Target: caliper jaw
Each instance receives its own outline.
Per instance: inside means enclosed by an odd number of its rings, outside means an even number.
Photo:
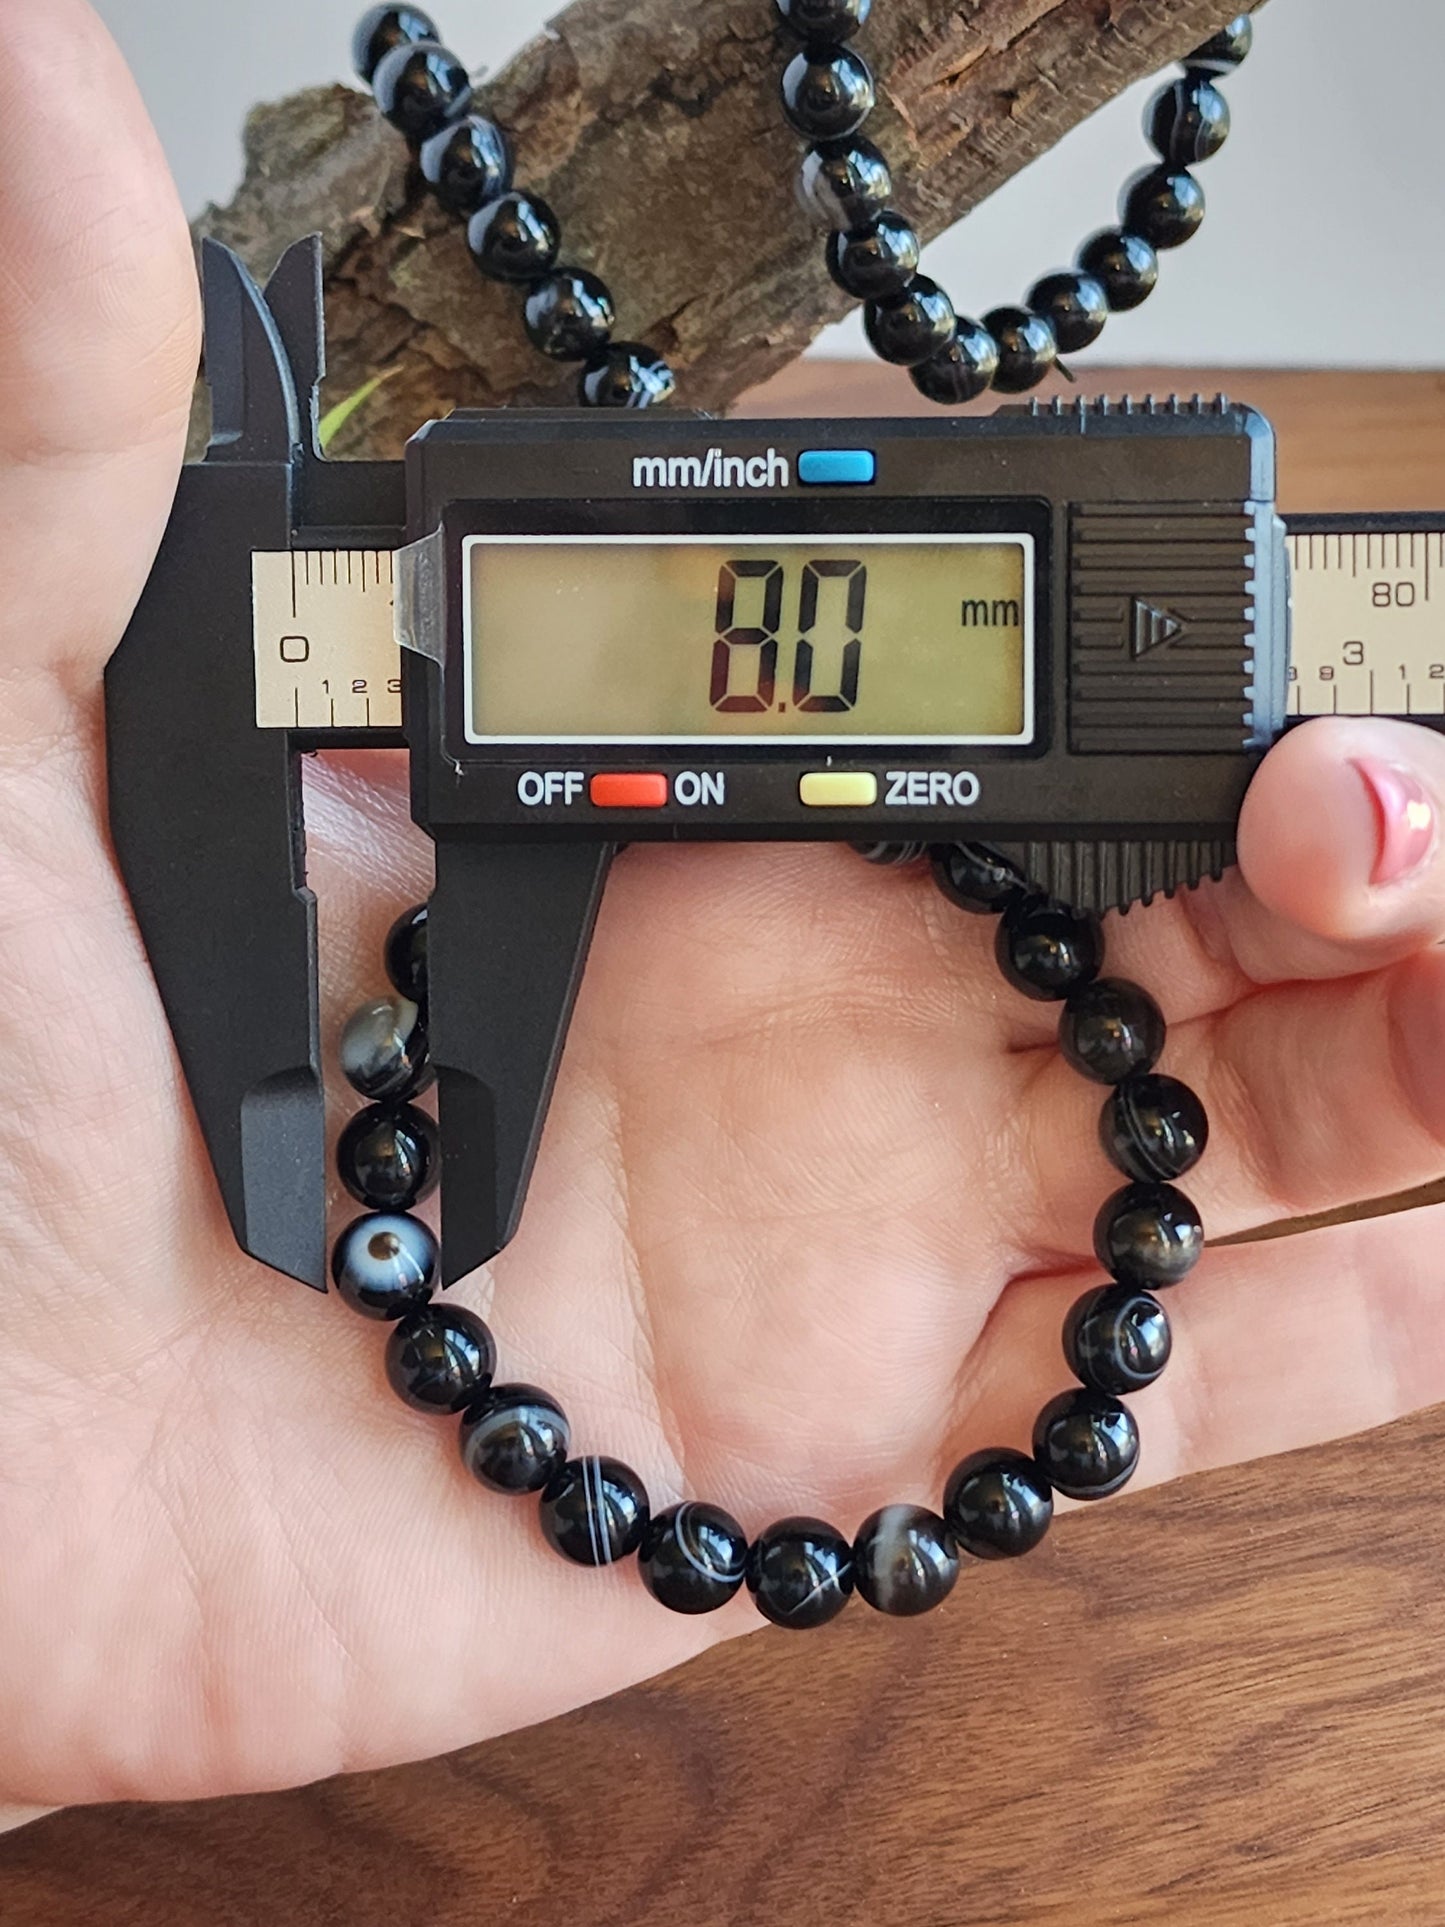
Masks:
[[[316,387],[323,359],[320,249],[314,238],[290,250],[264,297],[234,254],[211,242],[204,246],[207,366],[215,423],[206,459],[183,470],[173,513],[152,576],[106,675],[110,820],[114,844],[235,1235],[255,1259],[325,1290],[326,1157],[319,1035],[315,898],[306,887],[299,751],[317,745],[294,731],[257,728],[252,605],[252,552],[299,546],[303,521],[336,520],[316,445]],[[344,516],[356,516],[370,494],[377,546],[396,547],[401,470],[360,463],[343,488]]]

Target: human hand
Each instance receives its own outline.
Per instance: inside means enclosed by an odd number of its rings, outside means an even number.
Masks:
[[[150,566],[177,475],[197,346],[194,274],[184,225],[159,151],[118,57],[83,0],[53,0],[44,36],[15,31],[0,85],[0,539],[7,593],[0,619],[0,1046],[11,1095],[0,1121],[0,1240],[11,1274],[0,1354],[0,1804],[191,1796],[280,1785],[439,1752],[603,1695],[760,1623],[745,1597],[701,1622],[662,1612],[628,1570],[568,1568],[540,1540],[533,1504],[484,1495],[460,1467],[451,1429],[400,1407],[384,1384],[378,1328],[246,1261],[230,1238],[105,833],[100,678]],[[887,1498],[937,1499],[949,1466],[976,1445],[1027,1442],[1034,1411],[1066,1382],[1057,1336],[1067,1305],[1099,1278],[1089,1251],[1093,1213],[1116,1182],[1094,1136],[1101,1092],[1069,1072],[1054,1047],[1057,1010],[1023,1001],[998,979],[988,925],[957,913],[918,877],[874,872],[840,849],[634,848],[614,872],[521,1236],[460,1294],[492,1323],[506,1373],[559,1394],[579,1442],[637,1466],[659,1507],[685,1492],[726,1505],[752,1528],[799,1510],[853,1525]],[[1110,971],[1149,985],[1174,1024],[1163,1066],[1205,1097],[1215,1136],[1190,1188],[1215,1239],[1430,1180],[1442,1167],[1445,867],[1434,832],[1445,793],[1445,748],[1436,736],[1385,723],[1332,723],[1295,733],[1270,757],[1245,809],[1241,873],[1188,899],[1109,923]],[[1354,1431],[1445,1395],[1436,1208],[1252,1246],[1215,1248],[1171,1300],[1176,1360],[1136,1405],[1145,1441],[1140,1483]],[[311,877],[322,900],[328,1034],[378,982],[382,932],[427,879],[395,759],[324,759],[308,772]],[[1406,877],[1374,883],[1384,852],[1419,857],[1356,765],[1411,776],[1425,860]]]

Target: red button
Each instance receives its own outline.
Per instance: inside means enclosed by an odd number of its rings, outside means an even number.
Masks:
[[[669,800],[668,777],[659,773],[609,773],[594,776],[590,783],[590,800],[595,807],[611,809],[656,809],[665,807]]]

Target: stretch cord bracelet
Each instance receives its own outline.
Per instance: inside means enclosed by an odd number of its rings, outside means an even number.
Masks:
[[[427,907],[418,905],[392,927],[384,957],[394,996],[362,1006],[344,1027],[340,1061],[350,1083],[370,1104],[344,1130],[337,1149],[341,1181],[368,1212],[342,1230],[331,1269],[340,1297],[363,1316],[389,1322],[386,1375],[401,1399],[420,1412],[459,1417],[461,1460],[481,1484],[499,1493],[539,1495],[541,1529],[555,1550],[579,1565],[601,1567],[636,1554],[642,1584],[667,1608],[692,1615],[722,1607],[745,1583],[765,1618],[794,1629],[822,1625],[840,1612],[855,1589],[878,1611],[909,1617],[941,1604],[957,1582],[963,1555],[994,1561],[1030,1552],[1050,1526],[1055,1491],[1083,1501],[1110,1497],[1130,1480],[1139,1459],[1139,1432],[1123,1397],[1156,1381],[1170,1356],[1170,1322],[1154,1291],[1180,1283],[1200,1259],[1204,1236],[1198,1210],[1173,1184],[1200,1160],[1209,1132],[1202,1103],[1188,1086],[1155,1072],[1166,1038],[1164,1018],[1146,990],[1102,976],[1102,925],[1033,892],[1003,856],[980,845],[944,845],[932,851],[934,877],[947,898],[966,912],[997,915],[996,956],[1005,979],[1032,1000],[1061,1002],[1060,1049],[1076,1071],[1109,1089],[1099,1122],[1102,1149],[1128,1182],[1104,1202],[1094,1229],[1095,1254],[1111,1282],[1087,1291],[1070,1310],[1063,1333],[1064,1356],[1077,1381],[1038,1413],[1030,1453],[990,1448],[967,1456],[947,1479],[940,1512],[903,1502],[874,1511],[852,1539],[817,1517],[784,1517],[750,1540],[739,1522],[715,1504],[687,1501],[653,1515],[642,1478],[616,1458],[570,1455],[570,1424],[558,1400],[532,1385],[495,1382],[496,1348],[486,1323],[464,1307],[432,1303],[440,1253],[433,1232],[411,1212],[437,1182],[437,1126],[411,1102],[431,1080],[426,1037]],[[918,846],[876,846],[874,860],[900,861]]]
[[[589,269],[559,263],[561,223],[543,198],[514,188],[512,155],[505,135],[490,119],[471,111],[473,92],[468,72],[442,44],[434,21],[417,7],[385,5],[368,10],[356,28],[353,49],[355,72],[373,92],[381,113],[417,150],[421,174],[442,208],[467,222],[468,245],[478,268],[490,279],[522,289],[524,327],[533,347],[553,361],[583,363],[577,391],[582,406],[640,409],[668,401],[675,390],[674,374],[665,359],[645,344],[612,340],[616,307],[607,285]]]
[[[980,322],[958,316],[947,293],[918,270],[921,240],[907,220],[889,206],[894,185],[885,155],[859,134],[875,104],[875,79],[866,61],[845,41],[867,21],[873,0],[775,0],[784,19],[805,42],[781,78],[784,110],[793,130],[813,142],[803,162],[798,191],[805,207],[831,228],[825,255],[831,276],[845,292],[865,302],[865,331],[881,359],[910,368],[913,383],[929,401],[960,406],[992,389],[1012,396],[1033,390],[1058,365],[1059,355],[1078,353],[1099,339],[1111,314],[1137,308],[1159,281],[1159,251],[1181,246],[1197,233],[1205,214],[1205,195],[1189,169],[1219,153],[1229,136],[1230,110],[1215,82],[1242,64],[1252,47],[1252,20],[1243,14],[1182,62],[1184,74],[1157,94],[1146,112],[1146,132],[1160,159],[1127,182],[1121,198],[1120,226],[1097,233],[1081,248],[1075,267],[1040,279],[1022,307],[1000,307]]]

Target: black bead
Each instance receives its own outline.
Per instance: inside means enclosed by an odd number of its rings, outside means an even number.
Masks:
[[[944,406],[958,406],[979,398],[992,386],[999,364],[999,345],[982,323],[960,317],[951,340],[936,354],[909,372],[914,385],[925,398]]]
[[[1253,45],[1253,23],[1249,14],[1241,14],[1183,61],[1185,68],[1217,76],[1224,76],[1237,69],[1248,57]]]
[[[833,42],[845,40],[865,24],[870,14],[872,0],[777,0],[778,9],[785,21],[801,36],[813,42]]]
[[[494,1383],[478,1401],[467,1407],[460,1430],[459,1444],[462,1461],[477,1480],[489,1489],[510,1494],[540,1491],[566,1462],[571,1432],[566,1415],[554,1399],[533,1385]]]
[[[1096,1288],[1078,1299],[1068,1314],[1063,1335],[1065,1361],[1083,1385],[1117,1397],[1142,1390],[1159,1379],[1170,1357],[1172,1340],[1168,1317],[1162,1305],[1151,1294],[1130,1286],[1115,1284]]]
[[[353,1197],[375,1211],[407,1211],[433,1191],[440,1175],[439,1142],[435,1123],[429,1116],[411,1106],[376,1106],[368,1107],[352,1118],[341,1134],[337,1149],[337,1169],[343,1183]]]
[[[956,316],[949,296],[928,277],[916,274],[903,294],[886,300],[869,302],[865,309],[865,332],[878,357],[893,364],[913,367],[946,347],[954,333]]]
[[[1104,287],[1110,310],[1115,313],[1131,311],[1144,303],[1157,287],[1159,275],[1158,255],[1153,246],[1140,235],[1116,228],[1103,230],[1086,242],[1078,257],[1078,265]]]
[[[568,1461],[551,1478],[541,1493],[540,1514],[543,1532],[550,1544],[563,1556],[580,1565],[598,1567],[610,1565],[638,1550],[649,1516],[649,1500],[643,1481],[630,1467],[611,1457],[590,1456]]]
[[[860,1596],[877,1610],[893,1616],[916,1616],[941,1605],[955,1587],[959,1571],[958,1547],[946,1522],[925,1507],[895,1503],[873,1513],[860,1529],[853,1546],[854,1580]]]
[[[427,960],[428,906],[423,903],[410,908],[393,924],[385,940],[384,965],[388,979],[400,996],[414,1003],[422,1010],[426,1008],[428,992]]]
[[[415,145],[423,144],[463,114],[470,105],[473,90],[466,70],[452,53],[433,41],[398,45],[381,60],[372,79],[377,105],[383,116]]]
[[[1097,1216],[1094,1231],[1094,1249],[1100,1263],[1118,1282],[1152,1290],[1177,1285],[1193,1270],[1204,1250],[1203,1224],[1193,1203],[1182,1193],[1168,1184],[1131,1183],[1108,1198]]]
[[[523,312],[525,329],[531,343],[540,353],[557,360],[589,360],[607,345],[615,320],[615,309],[610,292],[598,276],[580,268],[562,266],[533,284],[528,291]]]
[[[887,208],[892,192],[892,175],[883,153],[865,138],[857,137],[815,145],[804,157],[798,179],[798,199],[806,212],[825,226],[842,231],[865,227]]]
[[[360,79],[369,86],[382,59],[397,46],[438,39],[438,29],[429,16],[416,7],[405,5],[375,5],[363,15],[354,32],[352,50],[353,66]]]
[[[331,1275],[339,1295],[354,1311],[375,1320],[396,1321],[424,1308],[431,1297],[438,1265],[438,1246],[434,1235],[421,1220],[398,1213],[379,1213],[355,1219],[339,1236],[332,1252]]]
[[[1035,1457],[1053,1488],[1076,1500],[1100,1500],[1114,1495],[1127,1483],[1138,1465],[1139,1433],[1131,1412],[1113,1396],[1084,1387],[1062,1393],[1043,1408],[1035,1423],[1033,1441]]]
[[[899,868],[906,867],[924,858],[927,853],[927,846],[921,843],[855,843],[850,847],[872,865],[882,868]]]
[[[744,1582],[748,1539],[741,1526],[727,1511],[707,1503],[687,1502],[670,1508],[648,1521],[639,1549],[639,1573],[648,1592],[668,1609],[688,1616],[712,1612],[729,1602]]]
[[[1230,109],[1224,97],[1203,74],[1189,74],[1165,87],[1150,103],[1145,116],[1146,135],[1165,163],[1174,168],[1187,168],[1206,161],[1218,154],[1228,141],[1231,125]]]
[[[355,1011],[343,1029],[339,1049],[340,1066],[354,1089],[362,1096],[375,1102],[402,1102],[420,1093],[432,1080],[428,1040],[418,1006],[405,998],[376,999]]]
[[[661,355],[643,344],[614,342],[583,369],[579,384],[579,400],[584,407],[640,410],[667,403],[676,392],[675,372]]]
[[[1166,1020],[1154,999],[1143,988],[1123,980],[1102,977],[1071,993],[1060,1019],[1059,1043],[1063,1057],[1078,1073],[1101,1084],[1118,1084],[1135,1073],[1151,1071],[1166,1043]]]
[[[1060,1001],[1097,976],[1103,959],[1103,936],[1098,918],[1089,913],[1077,912],[1047,898],[1033,896],[1017,902],[1006,911],[996,933],[996,956],[1000,970],[1012,986],[1036,1001]]]
[[[770,1525],[748,1549],[745,1579],[758,1610],[775,1625],[806,1630],[826,1623],[842,1612],[854,1588],[852,1550],[848,1540],[832,1525],[810,1516],[792,1516]]]
[[[1053,330],[1058,351],[1063,354],[1077,353],[1091,346],[1104,331],[1110,311],[1106,289],[1097,278],[1080,270],[1066,270],[1047,276],[1038,282],[1028,296],[1028,307],[1048,322]]]
[[[550,206],[543,199],[514,190],[481,208],[468,223],[468,246],[481,272],[498,281],[528,283],[548,273],[555,264],[560,244],[560,225]]]
[[[385,1362],[389,1382],[404,1402],[418,1410],[435,1414],[456,1414],[480,1399],[489,1386],[496,1363],[495,1345],[487,1325],[475,1314],[457,1305],[432,1305],[397,1324],[388,1338]]]
[[[453,126],[445,127],[423,145],[420,156],[421,171],[440,205],[455,215],[468,218],[509,189],[512,178],[512,162],[506,139],[494,123],[478,114],[470,114]]]
[[[874,79],[868,64],[852,49],[839,46],[809,47],[798,53],[784,70],[781,86],[785,115],[796,132],[811,141],[841,140],[856,132],[867,119],[875,103]]]
[[[936,845],[930,853],[933,877],[940,891],[954,905],[972,914],[986,915],[1003,913],[1022,900],[1028,887],[1022,873],[1008,859],[984,844],[954,844]]]
[[[826,259],[830,275],[843,290],[859,300],[878,300],[904,293],[917,272],[920,249],[917,233],[894,211],[885,211],[869,227],[830,236],[826,246]]]
[[[945,1489],[943,1515],[958,1544],[972,1556],[991,1561],[1021,1556],[1033,1550],[1046,1535],[1054,1512],[1051,1489],[1033,1459],[1009,1449],[987,1449],[970,1454],[953,1471]]]
[[[1157,249],[1166,250],[1184,245],[1199,230],[1205,215],[1205,196],[1197,181],[1186,171],[1161,166],[1141,171],[1126,185],[1121,201],[1121,218],[1129,230],[1138,233]]]
[[[1100,1119],[1100,1143],[1112,1163],[1126,1176],[1137,1181],[1173,1181],[1185,1175],[1199,1163],[1208,1144],[1209,1127],[1204,1105],[1192,1088],[1169,1076],[1139,1073],[1120,1083],[1104,1104]]]
[[[986,315],[984,326],[998,343],[999,359],[993,382],[994,389],[1001,394],[1022,394],[1039,385],[1057,365],[1058,343],[1052,327],[1046,319],[1023,308],[1003,308]]]

